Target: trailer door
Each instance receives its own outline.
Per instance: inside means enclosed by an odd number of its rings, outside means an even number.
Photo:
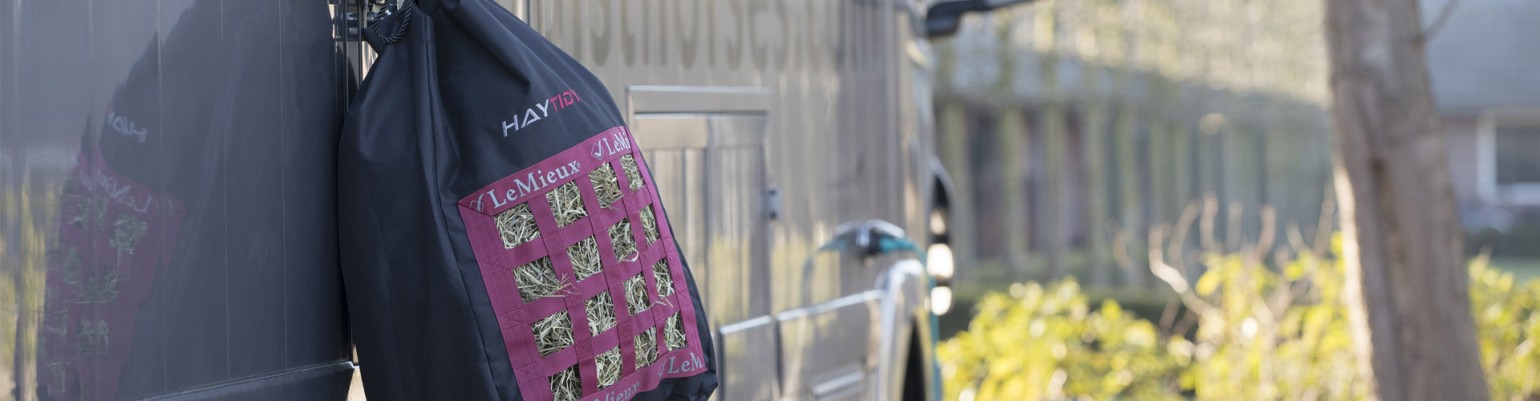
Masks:
[[[770,317],[769,280],[766,264],[766,225],[764,143],[768,120],[764,107],[758,104],[768,93],[752,89],[632,87],[630,92],[634,114],[631,126],[642,148],[678,239],[690,263],[714,328],[723,381],[717,400],[761,400],[777,398],[777,352],[774,320]]]

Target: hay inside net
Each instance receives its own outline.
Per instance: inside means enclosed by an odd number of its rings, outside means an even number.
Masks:
[[[546,196],[558,225],[565,226],[582,218],[586,217],[587,213],[582,202],[582,196],[575,182],[568,182],[547,193]]]
[[[638,275],[626,280],[624,284],[628,306],[628,309],[633,316],[644,310],[650,307],[649,297],[643,276]]]
[[[540,298],[557,296],[566,286],[557,276],[551,261],[549,257],[543,257],[535,261],[515,268],[514,273],[520,295],[524,302],[528,303]]]
[[[543,357],[559,351],[573,344],[572,325],[570,317],[566,311],[562,311],[542,319],[531,326],[537,344],[537,348]]]
[[[63,188],[59,201],[63,208],[63,212],[69,225],[74,225],[84,228],[86,219],[86,200],[82,193],[84,189],[78,180],[72,176],[64,181]]]
[[[628,181],[628,187],[633,191],[641,188],[643,184],[637,163],[633,156],[629,155],[625,155],[620,158],[624,173],[627,177]]]
[[[671,274],[668,268],[667,259],[665,258],[652,265],[652,269],[657,287],[657,291],[660,296],[667,296],[672,295],[674,291]]]
[[[634,261],[638,256],[637,248],[631,233],[630,223],[628,219],[624,219],[609,228],[609,234],[615,256],[622,261]]]
[[[655,216],[654,207],[650,205],[640,210],[640,223],[642,226],[644,235],[649,244],[657,241],[660,235],[658,229]]]
[[[529,241],[539,236],[539,231],[529,205],[525,202],[497,215],[495,221],[506,249],[511,248]]]
[[[108,268],[106,272],[100,275],[88,277],[83,284],[83,290],[76,301],[87,303],[110,303],[115,300],[118,293],[119,274],[117,269]]]
[[[598,381],[598,387],[602,389],[612,385],[620,379],[622,359],[619,348],[614,348],[599,355],[595,358]]]
[[[70,223],[82,229],[99,228],[104,226],[106,216],[107,200],[105,196],[86,190],[75,179],[71,178],[66,183],[66,191],[63,195],[63,201],[67,203],[73,202],[76,208],[74,216],[70,218]]]
[[[618,179],[612,167],[608,164],[604,164],[589,173],[589,177],[594,186],[595,192],[602,208],[607,208],[620,199],[622,195],[619,188]]]
[[[616,322],[616,315],[614,311],[613,299],[609,292],[602,292],[598,295],[585,301],[585,307],[587,314],[591,334],[596,335],[615,326]]]
[[[553,375],[549,378],[554,401],[576,401],[581,395],[582,387],[576,367],[575,365]]]
[[[680,315],[676,313],[667,319],[665,325],[665,342],[669,351],[685,348],[687,344],[686,334],[683,328]]]
[[[636,368],[640,369],[651,364],[656,361],[658,354],[657,345],[655,337],[656,328],[649,328],[634,337],[636,361]]]
[[[111,247],[121,252],[132,253],[136,246],[147,230],[148,224],[144,221],[125,214],[120,214],[114,224],[114,232],[110,242]]]
[[[567,249],[567,251],[579,280],[585,279],[601,272],[602,270],[599,251],[595,240],[591,236],[575,244]]]

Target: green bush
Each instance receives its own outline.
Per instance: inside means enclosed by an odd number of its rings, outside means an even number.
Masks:
[[[1522,400],[1540,400],[1540,343],[1540,290],[1540,279],[1517,281],[1512,273],[1490,268],[1484,256],[1471,263],[1471,294],[1474,317],[1477,325],[1484,370],[1495,400],[1515,401]]]
[[[1342,298],[1345,282],[1343,265],[1334,259],[1304,254],[1270,267],[1248,254],[1209,256],[1202,262],[1207,271],[1189,286],[1184,279],[1167,279],[1198,326],[1190,332],[1177,325],[1160,329],[1150,321],[1131,316],[1114,301],[1104,301],[1094,311],[1076,283],[1069,280],[1044,287],[1033,283],[1015,286],[1010,294],[993,293],[982,297],[967,330],[938,346],[947,399],[998,400],[1122,399],[1127,400],[1193,399],[1206,400],[1339,400],[1363,398],[1366,392],[1354,359],[1355,351]],[[1483,257],[1470,263],[1471,293],[1485,370],[1495,400],[1540,400],[1540,311],[1540,280],[1517,282],[1511,274],[1488,268]]]
[[[1174,388],[1173,376],[1180,367],[1153,324],[1124,313],[1115,301],[1104,301],[1098,311],[1091,311],[1076,282],[1067,281],[1045,288],[1035,283],[1015,286],[1014,295],[986,294],[977,305],[977,312],[968,329],[939,346],[947,399],[958,399],[960,393],[969,392],[976,399],[1038,400],[1089,397],[1096,399],[1126,398],[1145,400],[1178,399],[1170,390]]]

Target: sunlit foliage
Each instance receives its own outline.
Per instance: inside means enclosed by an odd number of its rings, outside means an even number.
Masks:
[[[941,344],[938,350],[947,400],[1004,400],[1111,399],[1134,400],[1188,399],[1207,400],[1361,400],[1366,393],[1354,356],[1356,351],[1342,297],[1346,281],[1343,265],[1333,258],[1306,253],[1268,265],[1247,254],[1207,256],[1202,264],[1206,271],[1188,288],[1178,288],[1176,297],[1186,312],[1183,319],[1159,319],[1169,328],[1124,312],[1115,301],[1106,301],[1094,309],[1073,280],[1044,286],[1034,283],[1015,285],[1009,294],[996,293],[984,296],[967,331]],[[1471,293],[1485,372],[1495,400],[1514,401],[1540,398],[1540,280],[1516,281],[1512,274],[1488,268],[1484,257],[1470,263]],[[1190,331],[1179,322],[1189,319],[1197,324]]]
[[[989,294],[979,302],[977,313],[968,330],[941,344],[938,349],[947,399],[1010,400],[1043,400],[1088,397],[1095,399],[1139,399],[1143,400],[1182,399],[1175,394],[1180,364],[1166,348],[1179,345],[1186,340],[1168,340],[1159,335],[1155,325],[1123,312],[1116,302],[1106,300],[1098,310],[1092,310],[1076,282],[1068,281],[1045,287],[1032,283],[1014,286],[1012,294]]]

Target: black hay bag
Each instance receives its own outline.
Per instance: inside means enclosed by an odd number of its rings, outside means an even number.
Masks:
[[[338,211],[344,282],[365,387],[370,400],[704,400],[717,386],[714,351],[698,291],[677,246],[642,155],[605,87],[578,63],[491,0],[417,0],[373,26],[365,34],[379,55],[353,104],[340,141]]]

